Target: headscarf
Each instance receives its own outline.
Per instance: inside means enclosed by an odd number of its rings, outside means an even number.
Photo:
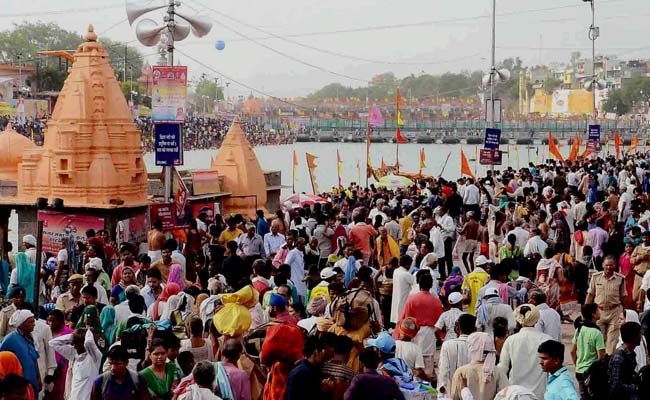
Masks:
[[[94,305],[84,307],[82,318],[77,322],[76,328],[81,328],[86,326],[86,322],[89,318],[93,318],[94,322],[91,326],[96,334],[103,333],[103,329],[101,324],[97,307]]]
[[[160,316],[160,320],[169,320],[172,314],[172,312],[178,309],[181,301],[181,298],[177,295],[171,295],[167,301],[167,306],[163,312]]]
[[[635,322],[640,325],[641,325],[640,320],[638,314],[634,310],[626,309],[625,312],[625,322]]]
[[[8,351],[0,351],[0,379],[4,379],[8,375],[12,373],[23,377],[23,369],[21,364],[14,352]]]
[[[445,293],[448,295],[453,291],[453,286],[461,286],[464,278],[463,277],[461,270],[459,266],[453,266],[451,273],[445,281],[444,286]]]
[[[177,284],[172,282],[173,283],[167,283],[161,294],[157,300],[153,304],[153,314],[154,320],[158,320],[160,316],[159,311],[159,306],[160,302],[167,302],[172,295],[175,295],[180,292],[181,288]]]
[[[200,315],[200,311],[201,305],[205,300],[209,298],[209,295],[205,293],[200,293],[196,298],[194,308],[194,314],[198,316]]]
[[[271,293],[271,295],[269,301],[269,306],[286,308],[288,304],[285,298],[282,296],[276,293]]]
[[[485,325],[490,321],[489,311],[487,305],[490,304],[504,304],[501,298],[497,296],[486,299],[483,299],[481,306],[477,309],[477,322],[481,325]]]
[[[33,313],[31,311],[27,310],[18,310],[14,312],[9,321],[9,325],[14,327],[17,328],[19,327],[30,318],[34,318],[35,317]]]
[[[34,299],[35,273],[35,264],[28,262],[27,255],[23,252],[18,252],[15,257],[15,265],[18,282],[18,286],[22,287],[25,291],[25,302],[29,302],[33,303]]]
[[[307,307],[307,311],[310,315],[315,316],[322,316],[324,313],[327,306],[327,300],[325,296],[318,296],[311,299]]]
[[[496,350],[493,337],[487,333],[483,332],[477,332],[470,334],[467,340],[468,344],[468,349],[470,353],[471,362],[483,362],[482,374],[481,378],[483,382],[490,382],[492,378],[494,369],[496,364]]]
[[[514,312],[514,317],[516,321],[524,327],[534,327],[539,320],[540,316],[539,309],[535,305],[529,304],[524,304],[517,307]],[[528,309],[524,309],[526,306]]]
[[[104,332],[109,345],[112,344],[115,338],[115,334],[117,329],[117,325],[115,323],[115,317],[116,315],[115,310],[112,306],[108,305],[101,310],[100,316],[100,323],[102,328]]]
[[[402,320],[399,326],[399,333],[404,336],[413,339],[417,334],[419,330],[416,319],[411,317],[407,317]]]
[[[127,288],[125,287],[132,285],[134,281],[135,282],[137,282],[137,280],[135,276],[135,272],[132,266],[123,266],[121,273],[120,284],[122,287]],[[132,273],[133,278],[133,282],[127,284],[124,280],[124,271],[125,271],[129,269]]]

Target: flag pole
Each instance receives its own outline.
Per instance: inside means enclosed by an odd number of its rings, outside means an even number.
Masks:
[[[445,169],[451,154],[451,152],[449,152],[444,163],[439,175],[437,176],[440,177],[441,177]]]
[[[295,163],[296,159],[296,156],[295,149],[293,150],[292,165],[292,193],[296,194],[295,193],[295,183],[296,167]]]
[[[367,189],[368,185],[368,179],[371,171],[370,170],[371,167],[370,162],[370,139],[371,131],[370,118],[368,119],[367,132],[367,136],[366,157],[366,164],[367,166],[366,171],[366,175],[365,186]]]

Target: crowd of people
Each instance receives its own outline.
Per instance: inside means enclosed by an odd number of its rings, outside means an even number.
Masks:
[[[223,140],[229,128],[231,120],[219,118],[197,117],[187,117],[183,124],[183,144],[184,150],[192,150],[218,148]],[[276,130],[266,129],[263,125],[248,121],[242,121],[240,125],[250,143],[254,146],[286,144],[294,142],[298,133],[289,129]],[[138,117],[135,122],[141,130],[142,145],[144,152],[150,152],[154,150],[154,134],[152,118]]]
[[[0,391],[4,399],[265,399],[447,399],[641,399],[650,396],[647,345],[650,335],[650,158],[643,154],[561,163],[550,161],[518,170],[491,171],[481,179],[463,177],[454,182],[441,177],[421,180],[415,186],[399,189],[348,187],[323,195],[327,203],[286,204],[272,216],[259,209],[255,216],[198,214],[184,231],[171,236],[156,220],[143,245],[115,244],[109,232],[87,232],[86,242],[44,256],[41,287],[35,288],[36,237],[23,236],[20,252],[5,246],[0,284],[9,296],[0,310]]]
[[[38,120],[34,118],[26,118],[22,119],[16,116],[2,115],[4,116],[0,116],[0,131],[4,131],[11,122],[13,130],[25,136],[30,139],[33,139],[36,144],[42,145],[44,138],[44,130],[46,126],[45,120]]]

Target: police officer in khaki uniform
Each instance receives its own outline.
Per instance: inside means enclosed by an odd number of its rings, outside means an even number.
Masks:
[[[10,301],[8,305],[5,302],[5,307],[0,310],[0,341],[8,334],[13,331],[16,327],[10,326],[9,321],[11,317],[24,301],[25,300],[26,292],[22,287],[13,287],[10,293],[9,297]]]
[[[630,259],[631,264],[634,265],[634,270],[635,278],[633,288],[633,298],[636,303],[644,304],[645,299],[640,297],[640,289],[643,277],[650,268],[650,231],[645,231],[643,234],[643,243],[635,247]]]
[[[67,320],[72,312],[81,302],[81,289],[83,285],[83,276],[79,274],[73,274],[68,280],[69,286],[69,290],[58,297],[56,303],[56,309],[63,311]]]
[[[624,276],[616,272],[616,262],[614,256],[608,255],[603,259],[603,267],[604,271],[593,274],[589,286],[587,293],[586,303],[597,303],[600,313],[600,318],[597,323],[603,334],[605,341],[607,354],[613,354],[616,348],[619,336],[620,325],[619,324],[619,317],[623,310],[623,301],[625,297]]]

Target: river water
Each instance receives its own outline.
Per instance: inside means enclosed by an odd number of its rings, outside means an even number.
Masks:
[[[312,190],[304,153],[308,152],[318,157],[315,175],[319,191],[326,191],[338,183],[336,151],[339,151],[343,163],[341,176],[342,184],[346,186],[353,182],[365,184],[366,162],[366,143],[308,143],[302,142],[290,145],[262,146],[253,148],[263,170],[280,170],[282,174],[283,196],[291,195],[292,175],[292,152],[296,151],[298,162],[295,185],[296,192],[304,192],[311,193]],[[478,147],[474,145],[420,144],[401,144],[399,148],[400,169],[405,172],[415,173],[419,172],[419,152],[424,147],[426,158],[426,166],[421,172],[426,175],[439,175],[449,154],[449,159],[443,173],[446,178],[453,179],[460,177],[460,151],[463,150],[470,161],[472,170],[477,169],[478,175],[484,175],[486,168],[474,161]],[[503,167],[509,165],[515,168],[527,166],[529,161],[536,162],[547,154],[547,146],[501,145],[501,150],[509,153],[503,155]],[[184,153],[185,164],[178,169],[209,169],[211,157],[216,157],[218,149],[188,151]],[[375,168],[380,166],[382,158],[387,165],[394,165],[396,158],[396,145],[387,143],[371,144],[371,161]],[[160,171],[155,165],[154,154],[148,153],[144,157],[149,172]],[[569,153],[566,144],[559,149],[564,153]],[[370,178],[369,183],[375,182]]]

